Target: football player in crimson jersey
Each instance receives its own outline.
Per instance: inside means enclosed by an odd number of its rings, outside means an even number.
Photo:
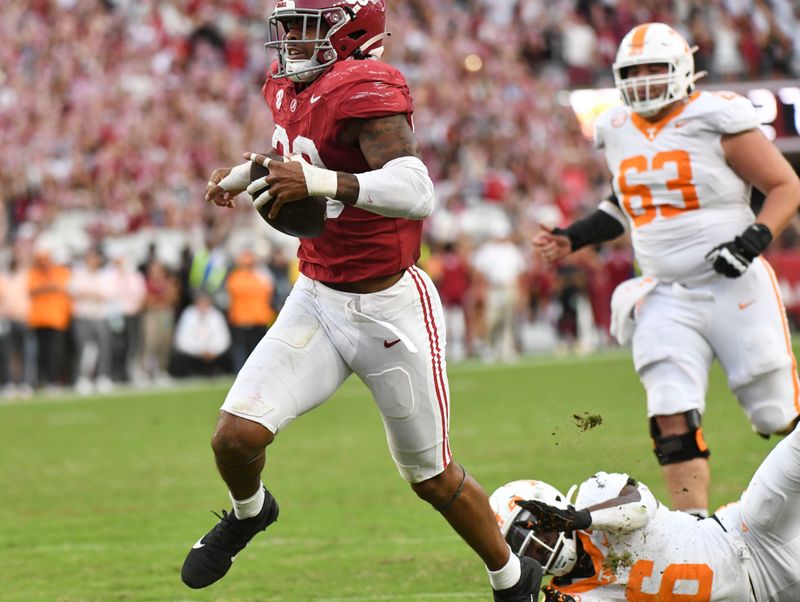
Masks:
[[[773,449],[755,473],[740,500],[722,507],[709,518],[701,519],[684,512],[671,510],[658,502],[647,487],[624,474],[599,472],[564,494],[542,481],[518,480],[496,489],[490,499],[502,532],[516,553],[536,558],[554,578],[545,590],[547,602],[607,602],[680,600],[684,602],[796,602],[800,597],[800,432],[796,429]]]
[[[732,390],[756,432],[765,437],[791,432],[800,417],[800,386],[785,313],[774,272],[761,255],[775,235],[780,234],[800,205],[800,178],[759,129],[759,119],[750,101],[733,93],[695,92],[694,51],[678,33],[663,23],[648,23],[635,27],[621,42],[613,69],[624,104],[601,115],[596,122],[595,143],[604,151],[614,193],[592,214],[564,228],[545,229],[533,239],[534,250],[547,261],[556,261],[585,246],[611,240],[630,230],[634,252],[643,276],[619,285],[612,298],[612,333],[622,344],[632,340],[634,365],[647,394],[647,409],[655,452],[675,508],[707,516],[710,469],[701,424],[711,362],[718,358]],[[752,185],[766,195],[757,217],[749,206]]]
[[[277,49],[279,58],[271,67],[262,92],[275,121],[272,149],[290,160],[280,162],[249,152],[244,164],[213,172],[206,200],[229,207],[235,196],[248,188],[251,160],[267,165],[271,174],[248,190],[260,190],[266,182],[274,200],[273,213],[283,205],[312,195],[328,197],[326,228],[319,237],[299,240],[300,275],[276,322],[247,359],[226,398],[211,442],[217,465],[230,493],[234,509],[194,545],[183,565],[182,580],[192,588],[206,587],[225,575],[235,555],[258,533],[278,518],[278,504],[261,482],[266,447],[297,417],[325,402],[353,372],[367,385],[382,416],[391,455],[399,471],[419,497],[431,504],[480,556],[486,566],[496,600],[531,601],[537,595],[543,569],[536,561],[513,556],[498,530],[485,493],[453,458],[448,441],[450,402],[444,355],[446,343],[441,303],[430,278],[415,265],[420,253],[421,221],[432,211],[433,187],[412,130],[412,102],[402,73],[377,60],[383,45],[386,4],[384,0],[280,0],[271,16],[269,47]]]

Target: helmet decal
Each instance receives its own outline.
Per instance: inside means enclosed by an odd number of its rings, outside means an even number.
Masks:
[[[645,37],[650,24],[645,24],[636,27],[631,33],[630,47],[629,51],[632,56],[643,53]]]

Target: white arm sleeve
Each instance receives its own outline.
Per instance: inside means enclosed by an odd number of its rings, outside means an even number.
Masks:
[[[359,196],[354,206],[383,216],[403,218],[416,220],[423,219],[431,214],[434,204],[434,188],[426,166],[416,157],[406,156],[389,161],[382,168],[355,175],[359,182]]]
[[[599,509],[591,512],[592,523],[591,528],[606,531],[621,533],[629,532],[644,527],[655,514],[659,503],[646,485],[639,483],[637,488],[641,496],[640,500],[608,508]]]

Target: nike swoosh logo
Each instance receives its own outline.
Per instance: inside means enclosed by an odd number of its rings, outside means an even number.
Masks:
[[[323,97],[319,96],[316,96],[312,95],[310,99],[310,103],[313,104],[315,103]]]
[[[202,538],[196,542],[192,547],[192,549],[200,549],[204,547],[205,545],[206,544],[202,543]]]
[[[752,300],[744,303],[739,303],[738,306],[740,310],[744,310],[755,302],[755,299]]]
[[[395,341],[389,342],[385,340],[384,340],[383,344],[386,349],[390,348],[400,342],[400,339],[396,339]]]

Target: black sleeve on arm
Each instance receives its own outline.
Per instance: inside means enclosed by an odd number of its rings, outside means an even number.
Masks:
[[[614,239],[624,233],[625,228],[618,220],[599,208],[593,213],[576,221],[565,229],[559,228],[552,229],[554,234],[566,236],[571,240],[572,251],[576,251],[581,248],[591,244],[599,243]],[[613,195],[606,200],[618,206],[617,199]]]

